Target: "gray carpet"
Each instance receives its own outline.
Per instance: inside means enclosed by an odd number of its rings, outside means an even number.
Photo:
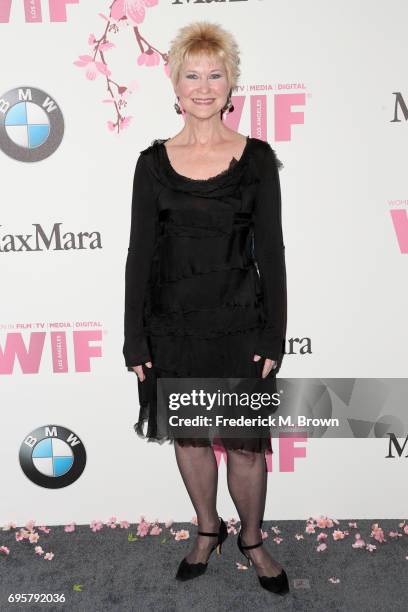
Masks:
[[[42,534],[39,543],[45,551],[52,550],[56,556],[49,562],[35,554],[34,545],[25,541],[16,543],[14,530],[0,532],[0,544],[11,549],[8,557],[0,553],[0,612],[38,610],[80,612],[176,611],[265,610],[291,610],[407,612],[408,603],[408,534],[394,540],[388,536],[389,530],[402,532],[398,527],[399,520],[373,520],[358,521],[358,531],[365,540],[378,546],[374,552],[351,548],[354,536],[333,542],[330,529],[323,530],[329,534],[327,550],[321,553],[315,552],[317,532],[313,535],[304,534],[304,540],[296,541],[294,533],[304,533],[305,521],[265,521],[263,528],[271,533],[266,543],[273,557],[286,569],[290,582],[291,593],[282,598],[261,588],[254,569],[237,570],[235,562],[244,560],[237,547],[235,535],[230,535],[225,543],[220,558],[213,552],[206,574],[186,583],[180,583],[173,578],[179,562],[191,547],[191,540],[175,541],[167,528],[158,536],[149,536],[133,541],[128,540],[128,533],[137,534],[134,523],[127,529],[110,529],[106,527],[94,534],[87,525],[78,526],[74,533],[65,533],[62,527],[51,527],[51,534]],[[13,592],[65,594],[66,603],[21,604],[8,603],[8,595]],[[383,528],[387,542],[379,543],[370,538],[371,525],[377,522]],[[271,525],[280,527],[283,540],[278,546],[272,539]],[[191,538],[195,535],[196,527],[186,523],[173,523],[173,529],[189,529]],[[327,580],[332,576],[339,578],[341,583],[333,584]],[[343,519],[337,528],[346,529],[348,521]]]

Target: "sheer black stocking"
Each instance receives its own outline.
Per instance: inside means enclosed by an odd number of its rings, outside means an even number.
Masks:
[[[176,459],[180,472],[197,515],[198,530],[215,533],[219,532],[219,519],[216,507],[218,479],[218,467],[212,446],[182,446],[175,440],[174,444]],[[218,541],[216,537],[197,535],[192,549],[186,557],[188,563],[207,563],[212,546]]]
[[[254,452],[243,450],[227,450],[227,478],[228,488],[239,515],[241,523],[241,537],[243,546],[258,543],[262,537],[260,527],[260,521],[263,517],[267,488],[267,468],[264,453]],[[265,545],[245,551],[252,561],[254,565],[258,575],[275,576],[279,574],[282,568],[278,563],[271,558]]]

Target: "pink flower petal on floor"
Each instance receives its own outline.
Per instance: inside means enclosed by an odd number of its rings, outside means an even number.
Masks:
[[[373,524],[372,527],[371,537],[375,539],[380,542],[384,542],[386,541],[383,530],[379,526],[378,524]]]
[[[177,541],[182,540],[189,539],[189,531],[187,530],[179,530],[181,531],[177,531],[175,535],[175,540]]]
[[[45,533],[50,533],[51,529],[45,526],[39,526],[37,529]]]
[[[7,531],[13,528],[16,528],[16,523],[10,522],[9,521],[2,529],[3,531]]]
[[[190,522],[192,522],[190,523],[197,526],[198,524],[197,516],[193,516]]]
[[[44,555],[44,559],[47,560],[52,560],[54,556],[54,553],[50,552]]]
[[[90,528],[95,532],[100,530],[103,528],[103,524],[102,521],[92,520],[90,524]]]
[[[367,543],[366,548],[369,552],[373,552],[377,547],[373,544],[368,544]]]
[[[162,533],[162,527],[161,529],[158,525],[154,525],[152,529],[150,531],[150,535],[160,535],[161,531]]]
[[[29,535],[29,539],[30,543],[35,543],[39,540],[39,536],[40,537],[38,533],[32,533]]]
[[[323,540],[328,538],[328,534],[323,532],[321,532],[317,537],[317,541]]]
[[[304,539],[304,538],[303,534],[295,534],[295,537],[297,540]]]
[[[15,533],[16,540],[20,541],[28,538],[30,532],[29,532],[23,528],[19,528],[21,529]]]
[[[327,517],[321,516],[317,518],[316,523],[317,527],[322,528],[329,528],[333,526],[333,521]]]
[[[333,583],[334,584],[340,583],[340,579],[335,577],[331,577],[327,580]]]
[[[334,540],[337,540],[344,539],[344,532],[340,530],[335,530],[332,535]]]
[[[1,546],[0,549],[0,553],[2,553],[6,555],[10,555],[9,554],[10,551],[9,551],[8,547],[4,546]]]
[[[327,544],[323,543],[319,544],[319,546],[317,546],[316,550],[319,552],[321,552],[327,549]]]
[[[128,521],[124,520],[120,522],[120,528],[129,528],[130,524]]]
[[[26,529],[30,531],[33,530],[34,526],[36,521],[34,520],[29,520],[25,525]]]
[[[44,552],[41,546],[37,545],[39,546],[34,547],[36,548],[34,549],[36,554],[40,555],[44,554]]]
[[[356,534],[355,535],[355,541],[352,545],[353,548],[364,548],[365,546],[365,541],[362,539],[360,534],[358,533]]]
[[[240,562],[236,562],[237,569],[240,570],[245,570],[250,569],[245,565],[241,564]]]
[[[149,523],[143,519],[145,518],[142,516],[137,528],[137,535],[141,537],[145,537],[148,533],[150,528],[150,523]]]

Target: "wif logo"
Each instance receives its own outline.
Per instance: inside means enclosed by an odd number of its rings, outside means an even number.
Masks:
[[[22,374],[38,374],[42,366],[51,368],[52,372],[59,374],[71,372],[92,372],[92,360],[102,358],[103,325],[98,321],[39,322],[14,324],[14,330],[9,332],[13,325],[0,324],[0,329],[7,330],[0,342],[0,375],[13,375],[18,362]]]
[[[21,9],[24,9],[24,16],[26,23],[43,23],[42,8],[42,0],[13,0],[0,0],[0,23],[9,23],[12,10],[12,5],[16,5],[18,9],[18,13],[16,13],[16,18],[19,18]],[[80,0],[48,0],[49,16],[49,22],[67,22],[67,10],[66,5],[73,4],[78,4]],[[12,17],[14,18],[14,9]]]

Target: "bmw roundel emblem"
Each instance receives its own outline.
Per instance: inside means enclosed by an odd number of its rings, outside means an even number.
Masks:
[[[55,489],[70,485],[80,477],[86,465],[86,452],[83,443],[75,433],[64,427],[57,425],[46,425],[31,432],[26,436],[21,445],[19,455],[20,464],[23,471],[32,482],[40,486]]]
[[[0,149],[9,156],[19,161],[31,162],[40,161],[50,156],[59,146],[62,140],[64,132],[64,122],[61,110],[55,99],[41,89],[29,86],[21,86],[2,94],[0,98]]]

